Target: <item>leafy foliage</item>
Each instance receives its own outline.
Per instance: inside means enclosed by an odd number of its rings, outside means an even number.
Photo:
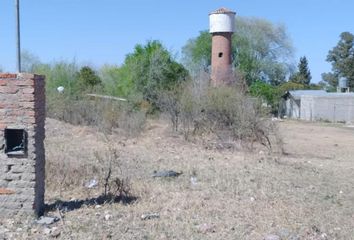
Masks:
[[[349,87],[354,88],[354,35],[349,32],[344,32],[340,34],[340,39],[336,46],[331,50],[329,52],[326,60],[332,64],[332,69],[333,73],[326,73],[322,74],[323,80],[328,84],[333,87],[337,87],[339,77],[344,77],[348,79]]]
[[[71,62],[62,61],[58,62],[54,62],[50,64],[45,64],[41,63],[34,66],[34,72],[40,74],[46,75],[46,92],[47,96],[51,96],[57,92],[57,87],[62,86],[65,88],[64,93],[67,95],[77,95],[80,91],[77,79],[78,66],[75,60]]]
[[[277,97],[276,92],[276,88],[269,84],[261,81],[256,81],[249,87],[249,91],[252,96],[258,97],[260,98],[268,104],[272,106],[274,106],[276,103]]]
[[[188,68],[189,72],[196,76],[201,71],[207,72],[209,67],[211,63],[211,51],[212,45],[211,36],[208,31],[201,31],[198,37],[194,39],[189,39],[186,45],[182,49],[183,59],[184,65]]]
[[[331,91],[335,91],[337,86],[338,86],[339,77],[338,74],[330,72],[328,73],[322,73],[322,81],[319,83],[321,84],[326,88]]]
[[[133,83],[131,79],[129,69],[126,67],[120,67],[112,65],[112,66],[108,65],[104,65],[100,70],[100,76],[102,80],[103,85],[105,94],[111,95],[114,96],[126,97],[133,92]]]
[[[92,91],[93,87],[102,83],[101,79],[99,78],[95,72],[89,67],[87,66],[83,66],[77,74],[77,79],[82,89],[84,89],[88,88]]]
[[[285,83],[284,83],[281,85],[277,87],[277,91],[279,95],[282,95],[288,91],[293,90],[299,90],[306,89],[306,86],[302,84],[296,83],[290,81]]]
[[[154,105],[156,105],[157,97],[158,92],[162,90],[168,90],[181,83],[187,78],[188,74],[187,70],[180,64],[175,61],[171,56],[171,55],[163,46],[159,41],[150,41],[144,46],[139,44],[135,46],[134,52],[126,57],[124,64],[121,68],[127,68],[128,73],[127,77],[132,83],[134,90],[142,93],[143,97]]]
[[[298,72],[297,72],[290,77],[290,81],[296,83],[308,86],[310,85],[310,82],[312,78],[310,71],[308,67],[308,62],[306,57],[305,56],[300,58],[300,61],[298,65]]]
[[[32,53],[27,50],[23,50],[22,52],[21,50],[21,70],[24,72],[34,72],[37,66],[41,64],[41,63],[38,57]]]

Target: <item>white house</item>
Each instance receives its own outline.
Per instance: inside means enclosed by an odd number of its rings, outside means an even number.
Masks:
[[[327,92],[323,90],[295,90],[293,91],[287,91],[283,96],[283,100],[281,108],[282,115],[287,117],[290,118],[296,119],[300,119],[301,105],[301,96],[308,96],[306,95],[315,96],[320,95],[327,94]]]
[[[305,120],[310,121],[316,121],[347,122],[354,122],[354,93],[328,93],[322,90],[297,90],[293,91],[288,91],[283,97],[282,111],[284,115],[290,118]]]

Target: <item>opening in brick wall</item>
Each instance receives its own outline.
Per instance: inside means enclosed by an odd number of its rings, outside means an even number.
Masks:
[[[5,153],[8,155],[25,155],[27,152],[27,132],[23,129],[5,129]]]

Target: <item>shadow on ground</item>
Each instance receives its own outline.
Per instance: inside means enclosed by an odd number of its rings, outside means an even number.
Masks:
[[[59,210],[65,212],[73,211],[74,210],[79,209],[83,206],[91,206],[109,204],[119,203],[126,204],[130,204],[136,201],[139,198],[132,196],[114,196],[109,194],[107,195],[103,194],[99,196],[94,198],[90,198],[83,200],[73,200],[69,201],[57,200],[53,203],[49,204],[46,204],[45,208],[45,212],[51,212],[49,211]]]

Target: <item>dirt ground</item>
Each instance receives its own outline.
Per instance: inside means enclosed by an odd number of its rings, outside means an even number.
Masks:
[[[44,239],[57,237],[63,239],[261,239],[273,234],[283,239],[354,239],[354,128],[324,123],[308,123],[293,121],[278,122],[279,130],[284,142],[283,154],[269,153],[264,149],[258,149],[251,152],[236,148],[208,147],[204,144],[184,140],[183,135],[172,133],[166,121],[154,120],[149,122],[144,133],[136,138],[125,138],[117,132],[111,135],[106,135],[92,128],[70,125],[48,118],[46,125],[46,177],[47,181],[46,202],[53,207],[47,214],[61,218],[58,222],[48,226],[41,226],[28,219],[8,219],[0,220],[0,239]],[[122,202],[107,204],[95,203],[96,198],[103,192],[104,179],[108,171],[111,165],[112,175],[130,181],[132,198]],[[174,170],[182,173],[178,178],[152,178],[153,170]],[[93,188],[88,188],[87,183],[95,179],[99,184]],[[150,218],[141,218],[147,214],[152,214]],[[77,203],[72,206],[68,203]]]

